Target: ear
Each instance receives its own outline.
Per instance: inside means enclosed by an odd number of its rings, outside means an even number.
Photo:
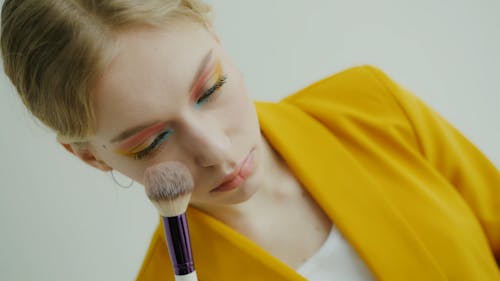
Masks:
[[[64,143],[59,140],[57,141],[69,152],[79,158],[84,162],[89,165],[93,167],[106,172],[110,171],[114,169],[108,165],[103,161],[96,158],[94,154],[87,148],[83,148],[73,144]]]

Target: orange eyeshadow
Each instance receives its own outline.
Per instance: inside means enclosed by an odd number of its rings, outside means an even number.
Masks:
[[[198,81],[196,82],[191,91],[191,99],[194,100],[196,95],[205,84],[207,80],[213,73],[218,67],[220,63],[216,63],[216,61],[215,61],[211,63],[210,67],[206,68],[199,77]]]
[[[131,137],[118,147],[117,151],[121,154],[128,154],[128,151],[130,151],[138,146],[149,137],[165,129],[166,125],[164,123],[160,123],[160,124],[155,125],[144,130]]]

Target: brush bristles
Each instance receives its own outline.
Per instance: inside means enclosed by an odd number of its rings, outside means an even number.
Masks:
[[[188,194],[181,196],[174,200],[170,200],[168,201],[164,200],[160,201],[152,201],[153,205],[154,204],[161,216],[166,217],[171,217],[180,215],[186,212],[189,202],[191,195],[192,194]]]
[[[144,176],[145,190],[148,197],[157,208],[160,214],[165,217],[177,216],[185,212],[191,196],[194,186],[193,180],[189,171],[185,166],[177,162],[163,162],[165,163],[160,163],[146,169]]]

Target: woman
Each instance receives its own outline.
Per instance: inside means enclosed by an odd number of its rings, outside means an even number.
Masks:
[[[31,112],[55,131],[64,148],[91,166],[104,171],[118,170],[142,185],[144,169],[159,162],[179,161],[188,167],[196,183],[188,213],[199,280],[311,280],[473,280],[500,280],[498,261],[500,257],[500,173],[474,146],[436,113],[377,69],[369,66],[353,68],[320,81],[278,103],[252,102],[245,88],[242,76],[225,51],[208,17],[209,7],[198,1],[54,1],[5,1],[2,13],[2,51],[6,72]],[[157,229],[137,280],[166,280],[173,277],[161,231]]]

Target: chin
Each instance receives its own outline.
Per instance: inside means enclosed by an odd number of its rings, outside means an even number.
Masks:
[[[247,184],[247,186],[242,186],[240,191],[233,197],[230,203],[231,204],[238,204],[243,203],[251,199],[258,189],[256,185]]]
[[[258,184],[254,182],[251,176],[243,185],[234,190],[230,191],[225,194],[218,194],[217,197],[219,197],[213,203],[225,205],[231,205],[243,203],[251,199],[258,189]]]

